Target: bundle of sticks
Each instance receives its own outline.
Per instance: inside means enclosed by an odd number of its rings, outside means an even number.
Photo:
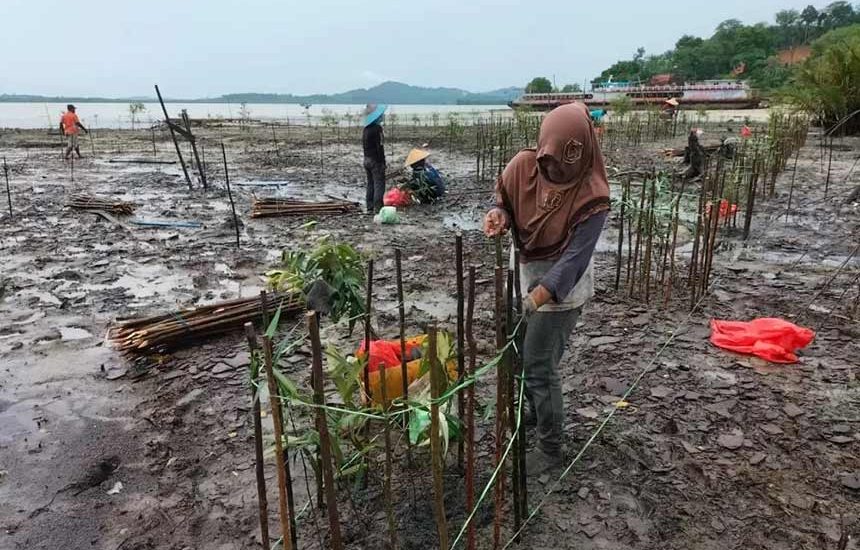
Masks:
[[[295,199],[265,198],[253,200],[251,218],[284,216],[290,216],[310,214],[343,214],[360,211],[359,205],[345,200],[335,199],[319,202],[297,200]]]
[[[89,210],[98,210],[110,212],[115,214],[130,215],[133,213],[135,207],[134,203],[108,199],[84,194],[76,194],[71,196],[69,201],[66,206],[71,208]]]
[[[261,299],[256,297],[232,300],[145,318],[136,318],[119,320],[109,329],[108,338],[117,350],[127,353],[144,353],[162,352],[188,345],[201,339],[234,331],[240,331],[246,322],[261,322],[263,310]],[[304,311],[305,305],[300,295],[295,293],[275,293],[268,296],[267,302],[267,317],[271,317],[278,308],[282,308],[281,315],[294,314]]]

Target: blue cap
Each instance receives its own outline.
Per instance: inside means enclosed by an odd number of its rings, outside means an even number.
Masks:
[[[370,112],[366,115],[364,121],[364,126],[368,126],[372,124],[378,120],[385,112],[388,106],[384,104],[380,104],[374,107],[370,104],[366,110]]]

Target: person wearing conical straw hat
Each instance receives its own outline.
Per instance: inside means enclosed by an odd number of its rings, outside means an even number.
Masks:
[[[662,115],[668,118],[672,118],[676,115],[679,104],[678,100],[674,98],[670,98],[664,101],[662,109]]]
[[[384,148],[382,123],[387,105],[368,104],[364,111],[364,128],[362,138],[364,157],[364,166],[367,180],[366,195],[366,203],[367,213],[371,215],[376,213],[382,208],[385,189],[385,175],[386,165]]]
[[[410,167],[412,171],[411,179],[406,185],[416,199],[421,203],[430,203],[442,197],[446,189],[445,181],[439,172],[428,160],[430,154],[428,150],[417,148],[413,148],[408,155],[405,163],[406,167]]]

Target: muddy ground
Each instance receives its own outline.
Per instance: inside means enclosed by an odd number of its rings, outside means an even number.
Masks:
[[[251,195],[340,196],[364,202],[358,138],[328,130],[321,144],[314,130],[208,126],[200,129],[213,190],[188,189],[178,164],[150,165],[109,162],[132,159],[176,159],[166,133],[102,131],[81,141],[85,158],[72,166],[62,161],[58,138],[37,130],[0,133],[0,155],[8,158],[14,217],[0,227],[0,548],[204,549],[259,549],[250,397],[246,382],[247,348],[241,334],[205,341],[171,354],[138,358],[119,356],[104,339],[112,320],[255,294],[264,286],[261,275],[285,249],[307,247],[325,233],[351,243],[377,258],[375,304],[380,335],[397,336],[392,247],[403,249],[410,333],[432,319],[452,330],[455,311],[454,233],[463,230],[468,262],[480,266],[478,338],[483,358],[492,355],[491,247],[478,230],[479,218],[490,202],[489,186],[475,184],[473,155],[419,130],[387,136],[391,166],[399,165],[410,147],[431,141],[434,162],[450,180],[450,195],[439,204],[408,209],[397,226],[379,226],[363,215],[317,218],[318,224],[304,227],[309,218],[249,219]],[[522,548],[753,549],[860,549],[860,365],[859,258],[848,259],[860,238],[858,206],[843,203],[860,176],[853,168],[860,141],[846,138],[834,151],[827,199],[816,130],[799,156],[791,213],[785,216],[792,169],[778,177],[776,197],[759,203],[749,243],[732,232],[720,235],[712,289],[692,315],[686,298],[678,295],[668,308],[645,306],[613,291],[616,240],[611,219],[597,255],[597,296],[586,308],[562,365],[570,451],[577,452],[643,368],[649,370],[628,401],[553,494],[542,498],[555,477],[530,480],[530,505],[543,504],[522,537]],[[708,343],[710,318],[744,319],[781,316],[818,331],[798,365],[778,366],[716,349]],[[400,547],[429,548],[437,545],[430,501],[430,474],[426,451],[416,451],[418,468],[403,466],[404,443],[399,440],[395,493]],[[373,469],[367,490],[344,483],[340,491],[344,537],[350,549],[386,545],[379,466]],[[96,216],[63,208],[68,197],[78,191],[137,202],[136,219],[202,222],[202,228],[118,226]],[[610,168],[669,165],[659,152],[684,140],[608,151]],[[446,501],[452,540],[464,520],[462,476],[449,454]],[[224,139],[241,225],[241,248],[237,249],[216,144]],[[299,521],[300,547],[317,547],[325,536],[325,517],[310,506]],[[491,473],[492,417],[478,423],[480,486]],[[283,366],[299,386],[308,387],[309,358],[303,349]],[[323,338],[347,352],[358,342],[342,326],[328,326]],[[477,514],[481,548],[492,547],[490,507]],[[302,509],[309,499],[301,464],[295,461],[297,506]],[[274,468],[268,461],[272,532],[277,533]],[[481,402],[488,404],[496,382],[490,377],[478,385]],[[240,185],[276,181],[280,186]]]

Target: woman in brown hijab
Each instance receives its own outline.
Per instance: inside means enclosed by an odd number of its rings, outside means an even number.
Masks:
[[[561,464],[563,457],[562,439],[564,414],[560,379],[557,369],[584,303],[593,296],[593,253],[609,210],[609,187],[603,160],[588,111],[582,104],[570,104],[555,109],[543,119],[536,149],[521,150],[507,165],[496,186],[496,207],[488,212],[483,223],[486,235],[492,237],[511,229],[514,243],[519,251],[523,308],[528,321],[523,347],[523,358],[526,380],[526,393],[531,409],[530,420],[537,420],[538,443],[527,459],[528,474],[534,475]]]

